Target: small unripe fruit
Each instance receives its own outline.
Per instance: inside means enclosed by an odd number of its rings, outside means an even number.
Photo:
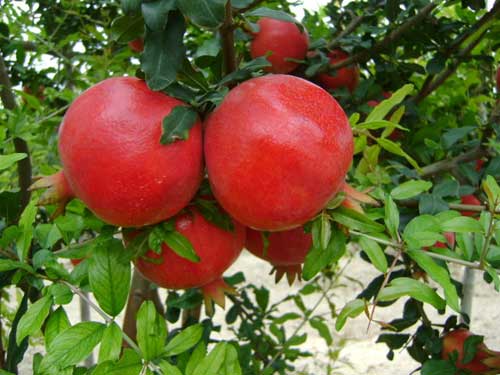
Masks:
[[[140,37],[128,42],[128,45],[132,51],[139,53],[143,51],[144,49],[144,39]]]
[[[334,89],[347,88],[350,92],[354,91],[359,83],[359,71],[358,66],[353,65],[340,68],[331,73],[323,73],[318,75],[317,79],[322,86],[328,89]],[[347,59],[350,56],[345,52],[341,50],[335,50],[329,53],[330,65],[334,65]]]

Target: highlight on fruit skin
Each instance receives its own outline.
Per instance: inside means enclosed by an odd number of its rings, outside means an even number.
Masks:
[[[306,30],[301,31],[299,27],[295,23],[271,18],[264,17],[258,21],[259,31],[254,33],[254,37],[250,44],[250,52],[253,59],[267,55],[267,60],[272,64],[264,69],[269,72],[284,74],[289,73],[296,69],[300,65],[296,62],[287,60],[290,59],[303,60],[306,56],[309,43],[308,35]]]
[[[271,273],[275,273],[275,280],[277,284],[285,274],[290,286],[296,279],[301,280],[302,268],[306,256],[312,246],[312,237],[311,233],[305,233],[303,226],[290,230],[278,232],[264,233],[248,228],[246,234],[246,249],[256,256],[269,262],[273,267]]]
[[[163,120],[176,106],[185,106],[183,102],[159,92],[151,91],[143,80],[130,77],[117,77],[107,79],[89,88],[76,98],[67,111],[59,129],[58,145],[63,171],[40,179],[33,184],[32,189],[49,188],[41,197],[40,204],[58,204],[57,214],[61,212],[64,206],[70,198],[77,197],[102,220],[109,224],[126,227],[140,227],[157,223],[173,216],[186,206],[195,194],[202,180],[203,162],[201,122],[197,121],[189,133],[188,139],[166,144],[160,144]]]
[[[290,75],[268,75],[246,81],[230,91],[219,106],[207,119],[205,133],[205,157],[209,179],[213,193],[219,203],[230,215],[243,224],[256,230],[280,231],[299,227],[317,215],[342,188],[353,157],[353,136],[346,114],[334,98],[322,88],[308,81]]]
[[[471,360],[464,363],[465,349],[465,343],[467,339],[474,335],[468,330],[463,328],[459,328],[445,334],[442,338],[442,347],[441,358],[444,360],[453,360],[457,369],[467,370],[473,375],[489,375],[498,374],[500,371],[500,352],[491,350],[483,343],[479,343],[476,347],[476,351],[475,355]]]
[[[236,260],[242,251],[245,241],[245,227],[233,220],[234,231],[227,231],[210,222],[195,208],[189,207],[185,213],[180,214],[175,217],[175,230],[189,240],[200,260],[195,262],[182,257],[173,251],[166,243],[162,243],[160,255],[151,250],[135,260],[135,265],[141,274],[147,279],[164,288],[176,290],[180,289],[201,288],[204,293],[207,302],[212,301],[224,307],[223,292],[234,292],[222,281],[222,275]],[[141,232],[123,232],[125,245]],[[212,311],[208,303],[207,314]]]

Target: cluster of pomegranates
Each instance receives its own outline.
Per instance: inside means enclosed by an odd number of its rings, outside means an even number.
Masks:
[[[300,266],[312,244],[311,235],[304,232],[303,225],[317,215],[337,193],[344,189],[346,175],[353,157],[353,137],[346,115],[335,99],[324,89],[304,79],[282,74],[272,74],[249,80],[232,89],[214,112],[208,115],[204,124],[198,119],[189,130],[186,138],[162,145],[162,122],[176,107],[187,105],[176,99],[149,89],[144,81],[130,77],[109,78],[84,91],[70,106],[60,127],[58,144],[63,170],[35,182],[33,188],[46,188],[39,204],[57,204],[60,213],[69,199],[77,197],[104,222],[123,228],[135,228],[124,232],[124,242],[153,225],[167,221],[190,242],[200,261],[194,262],[182,257],[164,243],[160,254],[151,250],[135,261],[136,266],[144,276],[164,288],[177,289],[200,287],[207,296],[222,304],[224,299],[221,291],[230,289],[221,279],[222,273],[236,260],[246,243],[249,250],[276,265],[278,278],[287,272],[290,283],[300,272]],[[231,218],[233,230],[225,230],[208,220],[192,201],[207,174],[213,197]],[[278,56],[276,71],[285,72],[289,63]],[[301,51],[307,52],[307,37],[297,30],[297,34],[303,41]],[[252,53],[259,53],[259,34],[252,45]],[[265,31],[269,20],[263,19],[261,31]],[[264,235],[269,239],[269,246],[263,246]],[[298,28],[292,22],[287,27]]]

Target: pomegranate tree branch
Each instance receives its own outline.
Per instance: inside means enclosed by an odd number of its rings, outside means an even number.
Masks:
[[[451,170],[456,167],[460,164],[472,161],[479,159],[484,156],[488,155],[488,151],[480,146],[469,151],[450,159],[442,160],[424,167],[421,170],[420,177],[426,177],[438,174],[442,172]]]
[[[18,153],[23,153],[27,154],[27,157],[17,162],[18,176],[18,182],[20,190],[20,211],[22,212],[29,202],[31,194],[28,189],[32,182],[32,169],[29,150],[27,142],[19,137],[15,137],[13,141],[15,150]],[[16,109],[16,103],[10,80],[4,60],[2,55],[0,53],[0,81],[1,89],[0,94],[1,100],[5,109],[12,110]]]
[[[328,45],[327,47],[330,49],[337,47],[340,43],[340,40],[347,35],[348,35],[354,31],[363,21],[364,20],[364,16],[355,16],[351,21],[346,27],[346,28],[341,31]]]
[[[431,3],[424,7],[414,16],[410,18],[404,23],[394,30],[382,40],[374,44],[370,49],[362,51],[338,63],[331,65],[329,68],[333,70],[356,63],[360,63],[368,61],[372,55],[380,52],[388,48],[397,40],[403,36],[403,35],[417,24],[426,18],[437,6],[437,4]]]
[[[231,0],[228,0],[226,5],[225,12],[225,20],[223,25],[221,26],[220,31],[222,41],[222,45],[224,60],[224,66],[226,75],[233,72],[237,69],[235,48],[234,35],[233,15],[232,12]]]

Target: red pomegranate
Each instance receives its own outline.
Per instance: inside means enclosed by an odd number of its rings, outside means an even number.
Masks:
[[[475,168],[474,168],[476,172],[480,172],[484,165],[485,161],[482,159],[477,159],[475,163]]]
[[[367,105],[371,107],[376,107],[379,103],[380,105],[380,102],[376,100],[369,100],[367,103]]]
[[[442,359],[447,360],[455,352],[459,355],[455,363],[456,369],[462,369],[471,371],[473,375],[488,374],[499,373],[493,369],[500,369],[500,352],[496,352],[488,349],[484,343],[479,344],[476,349],[476,353],[473,359],[469,362],[465,364],[463,363],[464,353],[464,345],[465,341],[468,337],[473,336],[471,332],[465,329],[457,329],[444,335],[442,339],[442,350],[441,355]]]
[[[268,234],[268,245],[265,249],[263,239],[264,233],[247,228],[246,237],[246,248],[255,255],[260,258],[266,260],[272,264],[276,273],[276,282],[280,281],[286,273],[289,284],[291,285],[296,277],[301,278],[301,266],[312,245],[312,235],[309,233],[305,233],[303,227],[299,227],[294,229],[280,232],[275,232]]]
[[[129,77],[108,79],[88,89],[76,99],[68,110],[59,131],[59,149],[64,171],[37,181],[32,188],[50,187],[42,198],[40,204],[60,202],[64,204],[72,196],[78,197],[99,217],[106,222],[117,226],[136,227],[157,223],[174,215],[187,205],[200,185],[202,174],[202,138],[200,121],[190,130],[188,139],[166,145],[160,144],[163,118],[175,107],[184,104],[178,100],[149,89],[144,81]]]
[[[496,76],[496,80],[497,92],[500,92],[500,67],[497,68]]]
[[[345,87],[351,92],[354,91],[359,83],[359,70],[357,66],[354,65],[348,66],[338,69],[333,73],[323,73],[318,75],[317,80],[322,86],[328,89],[337,89]],[[349,56],[347,53],[338,49],[329,53],[330,65],[336,64],[346,60]]]
[[[305,58],[308,48],[308,36],[306,31],[302,32],[295,23],[269,18],[263,18],[258,21],[259,31],[255,35],[250,45],[250,50],[252,58],[264,56],[271,51],[271,55],[267,57],[272,65],[265,70],[275,73],[288,73],[296,69],[299,64],[292,61],[286,61],[290,58],[301,60]]]
[[[133,51],[139,53],[143,51],[144,49],[144,39],[140,37],[128,42],[128,44],[129,48]]]
[[[205,154],[208,173],[213,192],[218,201],[231,216],[245,225],[258,230],[279,231],[300,226],[315,216],[342,187],[353,156],[353,137],[346,115],[335,99],[323,89],[303,79],[286,75],[270,75],[251,79],[234,88],[207,120],[205,134]]]
[[[70,260],[73,265],[73,266],[77,266],[79,264],[84,260],[82,259],[70,259]]]
[[[465,195],[461,197],[461,202],[462,204],[471,205],[475,205],[480,206],[482,202],[473,195]],[[463,216],[467,216],[471,217],[480,215],[479,214],[479,212],[471,211],[460,211]]]
[[[234,232],[226,231],[208,221],[195,209],[189,209],[189,212],[178,215],[175,219],[175,229],[189,240],[200,260],[196,263],[179,256],[165,244],[162,245],[162,253],[158,254],[150,250],[141,258],[137,259],[135,263],[138,269],[144,277],[166,289],[182,289],[202,287],[206,298],[211,298],[217,303],[223,306],[224,302],[223,291],[231,289],[222,281],[222,274],[238,257],[244,245],[245,239],[245,228],[240,224],[234,221]],[[134,235],[124,234],[126,242]],[[150,261],[146,258],[150,258],[157,261]]]

